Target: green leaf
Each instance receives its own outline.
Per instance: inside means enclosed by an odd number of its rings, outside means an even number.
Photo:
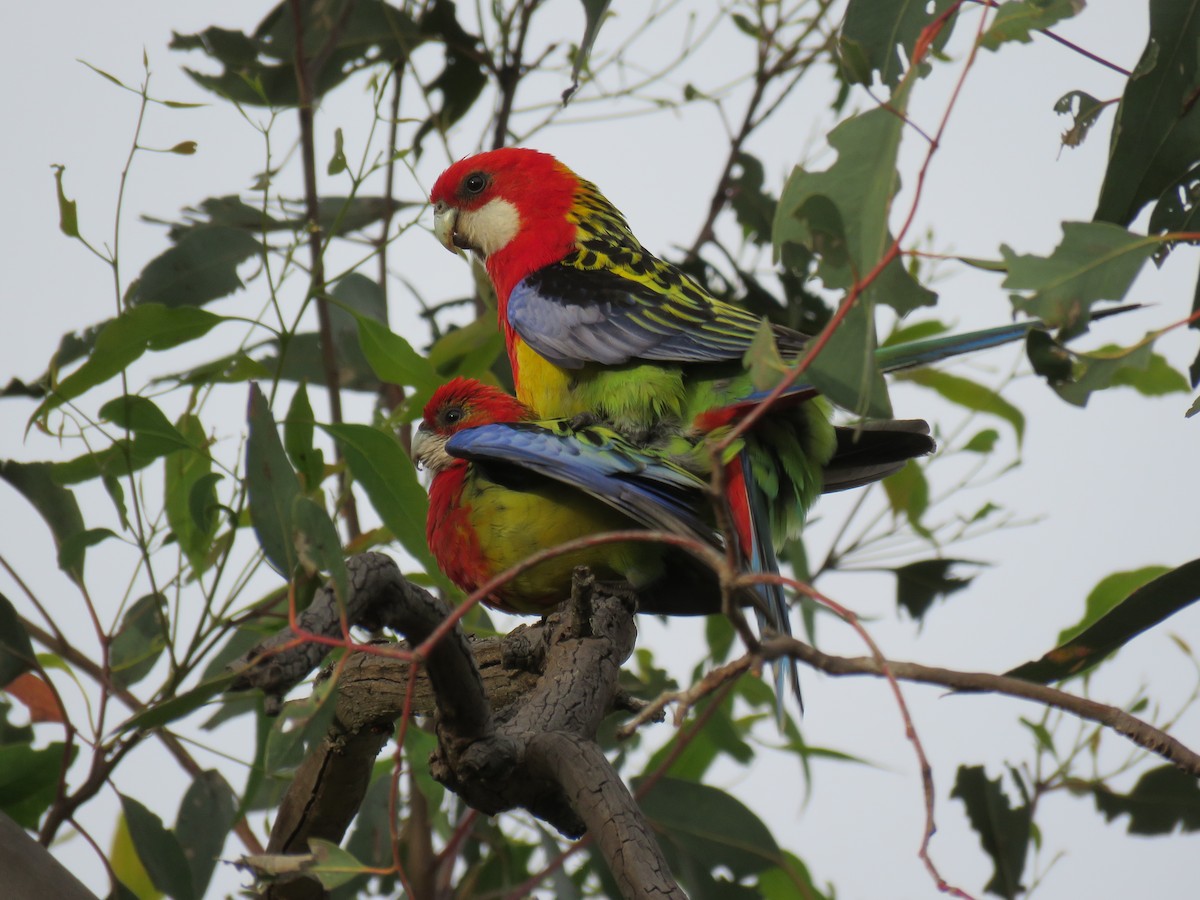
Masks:
[[[1022,444],[1025,426],[1025,417],[1021,411],[994,391],[974,381],[937,369],[918,369],[897,373],[894,377],[935,391],[947,400],[969,410],[996,416],[1007,422],[1013,427],[1018,445]]]
[[[0,465],[0,476],[25,497],[28,502],[35,508],[49,527],[59,553],[77,535],[84,531],[84,523],[78,504],[72,491],[59,485],[52,476],[53,466],[49,462],[23,463],[5,459]],[[67,573],[78,583],[82,580],[83,556],[78,559],[78,569]]]
[[[0,810],[26,829],[36,830],[39,819],[54,800],[64,768],[65,744],[54,742],[41,749],[34,749],[26,743],[0,745]]]
[[[1143,54],[1128,80],[1116,115],[1106,171],[1094,218],[1123,225],[1132,222],[1145,204],[1156,199],[1196,162],[1196,147],[1200,145],[1200,114],[1194,101],[1196,86],[1200,78],[1200,57],[1195,50],[1200,42],[1200,4],[1195,0],[1153,0],[1149,4],[1149,36]]]
[[[76,201],[68,199],[65,195],[63,185],[63,175],[65,171],[65,166],[59,165],[52,165],[56,186],[56,192],[59,211],[59,228],[68,237],[80,238],[80,233],[78,227],[78,217]]]
[[[325,571],[332,577],[339,600],[344,603],[348,595],[348,577],[343,551],[336,527],[325,509],[308,497],[299,494],[294,500],[291,518],[293,528],[292,539],[297,561],[310,576]]]
[[[1111,611],[1131,594],[1151,581],[1169,572],[1169,567],[1158,565],[1135,570],[1113,573],[1102,579],[1091,591],[1085,601],[1085,612],[1079,622],[1059,633],[1057,643],[1061,645],[1077,637]]]
[[[4,594],[0,592],[0,689],[7,685],[24,672],[34,668],[35,656],[31,641],[13,605]]]
[[[368,317],[356,314],[359,341],[363,352],[374,373],[382,382],[413,387],[423,396],[430,396],[442,381],[430,360],[416,352],[408,341],[391,331],[386,325]]]
[[[1173,370],[1165,360],[1153,351],[1150,338],[1128,348],[1109,345],[1088,353],[1075,354],[1072,361],[1070,378],[1062,382],[1051,381],[1052,388],[1065,400],[1079,406],[1086,406],[1092,392],[1118,386],[1130,386],[1147,397],[1187,391],[1187,383],[1183,376]]]
[[[181,433],[152,401],[147,398],[136,395],[125,394],[106,403],[99,410],[100,418],[113,423],[133,433],[142,452],[159,456],[181,449],[195,450],[204,445],[192,442]]]
[[[116,731],[123,732],[138,730],[146,731],[166,725],[177,720],[201,707],[209,700],[229,687],[235,677],[232,673],[223,675],[201,683],[191,690],[179,694],[165,701],[149,707],[122,723]]]
[[[783,188],[772,231],[777,260],[783,258],[788,245],[798,245],[817,259],[816,273],[826,287],[847,289],[877,266],[893,243],[887,222],[893,198],[900,185],[896,162],[902,130],[904,97],[895,97],[892,108],[879,108],[840,123],[829,135],[829,142],[837,154],[837,161],[825,171],[811,173],[797,166]],[[864,294],[869,304],[884,303],[901,315],[934,303],[937,295],[916,283],[898,257],[891,260]]]
[[[1185,414],[1185,418],[1190,418],[1200,412],[1200,396],[1199,394]]]
[[[1009,273],[1002,286],[1023,293],[1010,294],[1014,308],[1041,319],[1049,328],[1062,329],[1067,337],[1086,331],[1092,304],[1101,300],[1119,300],[1123,298],[1146,260],[1152,256],[1160,242],[1156,239],[1138,235],[1108,223],[1064,222],[1063,240],[1048,257],[1018,254],[1005,244],[1000,247]]]
[[[362,873],[363,865],[350,853],[334,842],[311,836],[308,841],[317,859],[317,864],[307,871],[316,876],[326,890],[331,890],[347,882]]]
[[[111,529],[105,528],[95,528],[76,533],[66,540],[59,549],[58,558],[59,568],[68,573],[77,573],[79,579],[82,580],[84,558],[86,550],[110,538],[117,537]]]
[[[572,71],[572,79],[573,85],[578,86],[580,75],[586,66],[593,46],[601,26],[605,20],[607,11],[611,4],[611,0],[581,0],[585,15],[585,29],[576,51]]]
[[[882,482],[894,515],[906,517],[909,522],[920,534],[929,534],[920,521],[929,506],[929,489],[928,482],[921,467],[914,460],[909,459],[903,468]]]
[[[1095,665],[1136,636],[1200,599],[1200,558],[1158,575],[1130,592],[1113,606],[1112,597],[1121,587],[1136,583],[1144,576],[1153,576],[1154,568],[1122,573],[1111,583],[1105,578],[1089,596],[1089,608],[1099,612],[1106,606],[1110,608],[1089,624],[1088,614],[1080,624],[1084,629],[1036,661],[1026,663],[1008,672],[1010,676],[1043,683],[1060,680],[1078,674]]]
[[[429,498],[417,479],[415,467],[394,437],[374,427],[357,424],[321,425],[338,443],[355,480],[363,487],[384,524],[407,551],[422,564],[430,575],[435,576],[440,584],[445,583],[426,543],[425,528]]]
[[[1119,794],[1100,784],[1091,787],[1097,808],[1109,822],[1124,814],[1129,814],[1128,833],[1142,835],[1163,835],[1175,832],[1177,828],[1185,833],[1200,830],[1200,787],[1195,776],[1172,765],[1165,765],[1145,772],[1128,794]]]
[[[175,428],[196,450],[171,454],[164,459],[164,510],[172,532],[194,573],[198,574],[206,569],[208,555],[219,521],[217,514],[218,501],[215,486],[222,476],[211,471],[212,463],[211,457],[204,445],[207,439],[203,425],[198,417],[190,413],[183,413]]]
[[[428,356],[429,362],[440,376],[447,378],[456,375],[467,377],[478,377],[489,371],[504,349],[504,339],[499,330],[497,315],[486,313],[465,326],[448,331],[431,346]]]
[[[194,897],[191,874],[184,852],[176,835],[163,826],[162,819],[133,798],[120,794],[122,810],[133,843],[139,858],[157,889],[177,900],[190,900]]]
[[[53,393],[40,404],[30,420],[36,420],[50,410],[81,395],[92,388],[116,376],[148,350],[166,350],[203,336],[225,318],[203,310],[185,307],[173,308],[156,304],[149,304],[128,310],[108,322],[97,335],[94,347],[85,362],[57,385]]]
[[[999,439],[999,432],[994,429],[987,428],[978,432],[961,448],[965,451],[986,454],[991,453]]]
[[[284,425],[284,446],[293,465],[303,478],[306,491],[314,491],[320,484],[324,474],[324,454],[314,446],[315,422],[305,383],[301,382],[293,396]]]
[[[1007,898],[1015,898],[1024,890],[1019,881],[1024,868],[1031,834],[1032,811],[1028,803],[1014,808],[1002,790],[1000,779],[989,780],[982,766],[960,766],[951,796],[962,800],[973,829],[979,834],[982,847],[992,859],[995,869],[992,877],[985,887],[986,891]]]
[[[856,415],[871,418],[891,418],[892,410],[886,383],[875,361],[876,339],[871,307],[862,296],[850,310],[806,371],[805,377],[832,402]]]
[[[294,530],[293,514],[296,498],[300,496],[300,485],[284,451],[267,400],[256,383],[251,383],[248,413],[249,431],[246,454],[246,476],[250,519],[265,556],[285,578],[289,578],[295,567],[297,559],[292,537]]]
[[[743,357],[743,364],[748,371],[754,388],[759,391],[770,391],[778,384],[788,369],[781,356],[775,341],[773,328],[770,322],[764,318],[760,322],[755,334]]]
[[[341,128],[336,128],[334,135],[334,152],[327,166],[327,174],[331,176],[339,174],[347,169],[347,161],[344,154],[343,133]]]
[[[937,599],[944,598],[967,587],[975,576],[957,576],[952,574],[953,567],[962,565],[977,566],[981,564],[970,560],[937,558],[915,562],[893,570],[897,578],[897,601],[899,606],[904,609],[915,619],[921,621],[928,610]]]
[[[279,716],[273,721],[267,739],[264,767],[268,774],[292,770],[297,766],[316,743],[324,739],[332,722],[336,704],[330,697],[330,692],[324,691],[299,700],[286,702]]]
[[[725,867],[738,880],[784,864],[784,858],[772,834],[756,815],[730,794],[710,786],[664,776],[638,801],[653,827],[673,872],[688,881],[690,896],[699,896],[704,885],[717,881],[712,870]],[[634,779],[635,790],[641,779]]]
[[[160,304],[167,307],[198,307],[230,294],[245,286],[237,273],[238,265],[262,253],[262,243],[248,231],[216,225],[199,225],[184,231],[173,246],[148,263],[126,292],[126,302],[130,305]]]
[[[839,37],[838,51],[843,77],[852,83],[871,85],[873,72],[878,71],[882,83],[894,88],[902,79],[923,31],[942,15],[951,4],[951,0],[937,0],[933,5],[915,0],[850,0]],[[939,52],[950,36],[957,17],[951,16],[945,23],[932,45],[933,52]]]
[[[782,866],[764,871],[759,875],[757,885],[763,900],[792,900],[797,897],[802,897],[806,900],[836,900],[831,886],[826,893],[817,887],[807,867],[800,858],[785,850],[783,854],[785,862]]]
[[[168,624],[164,610],[166,600],[161,594],[153,593],[142,597],[127,610],[117,631],[113,637],[110,652],[110,665],[114,678],[119,685],[126,688],[138,682],[150,672],[167,644]]]
[[[220,773],[215,770],[208,770],[197,774],[182,799],[176,821],[175,833],[186,857],[190,871],[193,896],[200,899],[204,896],[228,834],[235,821],[236,799],[231,788]]]
[[[1073,16],[1083,8],[1083,0],[1011,0],[1001,4],[989,27],[980,40],[980,46],[993,51],[998,50],[1003,43],[1011,41],[1029,43],[1033,40],[1032,32],[1048,28],[1065,19]]]
[[[1105,109],[1109,106],[1110,102],[1102,101],[1082,91],[1074,90],[1062,96],[1054,105],[1054,111],[1060,115],[1071,115],[1073,120],[1072,125],[1062,136],[1062,145],[1073,148],[1081,145]]]

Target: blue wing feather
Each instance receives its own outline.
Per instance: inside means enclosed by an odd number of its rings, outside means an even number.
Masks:
[[[499,423],[467,429],[456,433],[446,442],[446,452],[455,457],[476,461],[492,461],[514,466],[571,487],[613,507],[644,527],[684,534],[718,547],[723,545],[719,532],[702,518],[707,483],[677,465],[637,450],[614,433],[597,427],[572,431],[562,423],[555,429],[532,423]]]

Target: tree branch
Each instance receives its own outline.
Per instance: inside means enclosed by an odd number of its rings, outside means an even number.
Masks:
[[[1192,774],[1200,777],[1200,755],[1160,729],[1116,707],[1074,695],[1053,687],[1003,675],[959,671],[907,662],[886,660],[886,669],[898,680],[937,685],[959,692],[991,692],[1026,699],[1065,711],[1108,728]],[[843,657],[826,654],[798,640],[784,637],[774,637],[762,643],[761,652],[766,660],[787,654],[830,675],[868,675],[885,678],[885,672],[879,661],[871,657]]]

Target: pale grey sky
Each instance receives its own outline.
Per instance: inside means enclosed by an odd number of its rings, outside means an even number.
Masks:
[[[1021,466],[991,486],[954,499],[969,513],[990,498],[1037,524],[984,537],[952,553],[995,564],[918,628],[896,618],[890,577],[836,577],[822,587],[872,621],[872,633],[888,655],[966,669],[1000,671],[1043,652],[1081,615],[1086,592],[1109,572],[1158,563],[1175,566],[1197,556],[1196,420],[1183,420],[1190,396],[1150,401],[1123,390],[1098,395],[1085,412],[1064,404],[1029,376],[1005,389],[1029,419]],[[165,50],[171,31],[194,32],[212,24],[249,29],[268,6],[237,3],[70,3],[27,4],[6,34],[0,67],[10,88],[0,102],[6,133],[3,241],[8,261],[0,349],[9,376],[31,377],[40,372],[62,333],[112,315],[115,300],[108,270],[58,232],[50,164],[66,164],[66,191],[78,201],[81,229],[98,243],[110,240],[117,181],[133,131],[137,102],[75,61],[82,58],[133,85],[140,81],[142,48],[150,54],[154,96],[209,103],[179,68],[206,62]],[[1111,115],[1104,118],[1082,149],[1059,152],[1054,100],[1075,87],[1105,98],[1120,93],[1122,78],[1046,40],[979,55],[932,170],[911,237],[933,230],[933,248],[995,259],[1001,242],[1025,253],[1046,253],[1060,240],[1059,221],[1090,218],[1104,166]],[[819,764],[810,796],[792,760],[765,751],[751,771],[723,765],[714,777],[767,819],[781,843],[797,853],[844,898],[927,897],[937,893],[916,856],[924,814],[914,760],[886,685],[805,675],[805,740],[866,758],[877,767]],[[588,122],[545,132],[536,142],[600,185],[649,248],[663,252],[692,243],[726,146],[720,122],[709,106],[618,122]],[[137,217],[170,218],[205,197],[245,190],[263,158],[262,139],[234,110],[216,103],[194,111],[151,110],[142,143],[162,147],[197,139],[196,156],[140,155],[127,191],[122,246],[124,284],[166,246],[163,231]],[[958,764],[985,762],[991,775],[1030,755],[1031,738],[1015,719],[1040,715],[1033,705],[908,688],[907,695],[935,772],[939,831],[932,848],[946,879],[978,893],[991,869],[957,802],[947,798]],[[1064,852],[1038,892],[1041,897],[1192,896],[1197,835],[1151,840],[1128,837],[1121,822],[1105,826],[1085,799],[1055,795],[1038,814],[1046,839],[1041,865]],[[1136,643],[1096,673],[1090,687],[1096,699],[1124,704],[1141,688],[1173,711],[1195,683],[1195,671],[1166,636],[1200,639],[1200,613],[1192,609]],[[50,536],[32,509],[4,488],[9,525],[0,548],[85,650],[95,646],[76,592],[56,569]],[[797,96],[750,144],[776,187],[802,154],[822,168],[833,159],[818,140],[830,123],[826,94]],[[1129,297],[1153,307],[1104,332],[1106,340],[1129,341],[1188,314],[1198,254],[1179,250],[1161,271],[1148,269]],[[1144,3],[1098,0],[1060,33],[1128,68],[1137,61],[1146,35]],[[938,314],[966,329],[1006,320],[1010,306],[996,276],[945,265]],[[172,822],[185,782],[152,743],[118,770],[117,785]],[[467,270],[429,240],[409,240],[393,265],[431,300],[468,290]],[[328,159],[334,127],[345,129],[347,147],[360,151],[370,112],[362,82],[351,82],[329,98],[318,119],[319,159]],[[726,25],[676,80],[713,88],[746,71],[746,44]],[[0,402],[0,456],[28,460],[55,457],[55,442],[35,432],[22,437],[31,406]],[[938,66],[938,75],[915,92],[912,117],[928,129],[937,122],[958,66]],[[950,430],[959,416],[926,393],[913,389],[894,393],[898,415],[928,417]],[[643,641],[661,651],[703,641],[698,622],[646,623]],[[102,866],[78,837],[54,850],[94,891],[107,891]],[[231,454],[243,420],[240,387],[205,414]],[[853,497],[823,499],[809,531],[814,552],[826,545]],[[560,1],[545,10],[545,35],[574,38],[580,28],[580,4]],[[404,177],[398,193],[415,200],[448,160],[432,141],[413,181]],[[117,806],[112,793],[84,809],[81,819],[107,845]],[[393,284],[392,327],[420,342],[410,297]],[[1002,377],[1016,356],[999,351],[956,371],[983,379]],[[250,736],[244,721],[204,739],[244,757]],[[825,646],[838,652],[863,653],[852,632],[826,621],[820,635]],[[1195,335],[1170,335],[1160,346],[1181,369],[1195,353]],[[924,144],[910,135],[902,152],[904,186],[912,186]],[[1200,716],[1190,710],[1173,731],[1183,742],[1200,747]],[[546,102],[563,86],[544,78],[531,84],[529,102]],[[1102,765],[1125,759],[1131,746],[1106,735]],[[113,616],[126,585],[116,581],[95,600]],[[197,751],[239,786],[245,774],[237,764]],[[253,288],[221,309],[256,310],[263,296]],[[450,148],[456,157],[476,149],[470,121]],[[240,876],[223,866],[211,895],[236,889]],[[86,510],[111,508],[101,491],[81,491]],[[686,675],[696,654],[672,653],[674,671]],[[739,116],[746,92],[734,91],[726,103],[730,119]],[[285,151],[294,125],[280,122],[275,152]],[[0,590],[27,610],[9,577],[0,575]],[[949,52],[961,61],[969,16]],[[110,553],[92,553],[90,571],[103,572]],[[600,49],[620,31],[620,20],[600,33]],[[351,403],[351,416],[368,417],[366,400]],[[590,114],[581,103],[566,118]],[[58,737],[41,725],[41,741]]]

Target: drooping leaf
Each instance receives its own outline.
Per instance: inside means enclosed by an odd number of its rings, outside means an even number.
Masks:
[[[292,464],[303,478],[306,491],[314,491],[322,481],[324,470],[324,459],[322,451],[314,446],[315,423],[312,408],[308,398],[306,385],[301,381],[293,396],[284,425],[284,446]]]
[[[293,513],[295,501],[300,494],[300,485],[286,455],[265,397],[257,384],[251,383],[248,413],[249,432],[246,453],[246,471],[249,511],[252,524],[264,554],[280,573],[289,578],[297,561],[292,538],[294,530]]]
[[[217,512],[218,501],[215,485],[223,476],[211,471],[212,459],[205,445],[207,440],[203,425],[198,417],[191,413],[183,413],[176,425],[178,432],[197,449],[168,455],[164,461],[164,510],[172,532],[194,573],[200,573],[206,568],[208,554],[219,523]]]
[[[177,900],[190,900],[194,897],[191,874],[184,852],[176,835],[164,826],[160,817],[132,798],[121,793],[120,798],[123,815],[138,856],[157,889]]]
[[[334,582],[338,598],[344,602],[348,595],[348,577],[343,551],[336,527],[325,509],[307,496],[299,495],[294,500],[291,518],[293,528],[292,539],[297,561],[310,576],[323,572],[328,573]]]
[[[737,171],[730,179],[730,204],[747,238],[760,245],[770,245],[772,226],[775,217],[777,200],[763,189],[765,178],[764,168],[760,160],[746,152],[739,152],[736,159]]]
[[[1011,41],[1030,43],[1033,39],[1032,32],[1048,28],[1067,18],[1074,16],[1083,8],[1083,0],[1009,0],[1000,5],[992,22],[980,40],[980,46],[990,50],[998,50],[1003,43]]]
[[[436,43],[444,54],[444,65],[440,73],[429,82],[425,89],[440,94],[441,103],[420,126],[413,140],[413,146],[419,150],[426,135],[434,131],[445,132],[470,110],[489,82],[485,69],[478,64],[477,50],[482,38],[467,31],[458,19],[456,5],[452,0],[435,0],[420,21],[420,29],[423,39]],[[501,141],[506,141],[507,136],[501,135]]]
[[[448,378],[456,374],[466,377],[479,377],[486,374],[504,350],[504,339],[500,332],[496,314],[485,314],[465,326],[447,332],[431,346],[427,359],[441,377]]]
[[[1128,348],[1109,345],[1091,352],[1075,354],[1072,360],[1070,379],[1056,383],[1051,381],[1051,386],[1064,400],[1079,406],[1085,406],[1093,392],[1117,386],[1130,386],[1145,396],[1158,396],[1187,390],[1186,379],[1172,368],[1163,357],[1154,353],[1152,342],[1148,339]]]
[[[228,834],[235,822],[236,799],[231,788],[222,775],[215,770],[207,770],[196,775],[181,801],[176,821],[175,833],[189,865],[193,894],[197,899],[204,896]]]
[[[1075,90],[1064,95],[1054,104],[1054,111],[1060,115],[1072,115],[1072,126],[1062,134],[1062,142],[1064,146],[1073,148],[1081,145],[1110,102],[1101,101],[1083,91]]]
[[[970,410],[995,416],[1012,425],[1019,447],[1023,440],[1026,419],[1020,410],[993,390],[969,379],[938,369],[915,369],[894,374],[893,378],[925,387],[935,391],[949,401]]]
[[[850,0],[837,44],[842,75],[852,83],[871,85],[873,72],[877,71],[882,82],[892,88],[898,84],[910,65],[914,49],[924,30],[931,26],[951,6],[951,0],[937,0],[932,4],[910,0]],[[948,17],[933,40],[932,49],[936,52],[944,46],[952,31],[956,17]]]
[[[786,263],[789,245],[799,245],[817,259],[816,273],[826,287],[847,289],[877,266],[893,243],[887,220],[893,198],[900,185],[896,162],[904,120],[892,109],[879,108],[840,123],[829,135],[829,143],[838,154],[836,162],[823,172],[808,172],[798,166],[787,179],[777,209],[772,232],[776,255]],[[936,302],[936,294],[917,284],[898,258],[893,258],[864,294],[869,302],[887,304],[901,315]],[[904,109],[904,97],[892,98],[896,108]]]
[[[65,744],[54,742],[38,750],[25,743],[0,745],[0,810],[24,827],[36,831],[38,821],[55,798],[59,781],[63,771]]]
[[[136,683],[150,672],[166,645],[168,625],[164,608],[166,601],[161,594],[152,593],[142,597],[127,610],[117,631],[113,637],[110,652],[110,666],[114,678],[121,687],[128,687]]]
[[[910,458],[903,468],[882,482],[894,515],[904,516],[919,533],[929,534],[922,523],[922,518],[929,505],[929,486],[921,466]]]
[[[1008,266],[1008,275],[1002,286],[1020,292],[1010,295],[1015,308],[1041,319],[1048,327],[1062,330],[1067,337],[1086,331],[1092,304],[1102,300],[1119,300],[1123,298],[1146,260],[1153,254],[1159,242],[1107,223],[1064,222],[1063,240],[1048,257],[1016,254],[1008,245],[1002,245],[1001,252]]]
[[[26,707],[31,723],[48,722],[63,723],[67,721],[65,713],[55,693],[46,681],[34,672],[24,672],[1,689]]]
[[[177,243],[147,264],[137,279],[131,283],[126,293],[126,300],[129,305],[158,304],[168,307],[197,307],[233,293],[244,285],[237,273],[237,266],[261,252],[262,244],[247,231],[221,226],[210,225],[191,228],[181,235]]]
[[[435,370],[429,359],[416,352],[407,340],[388,329],[386,325],[365,316],[357,315],[356,319],[361,347],[372,369],[381,381],[416,388],[418,392],[431,394],[442,381]]]
[[[574,53],[574,59],[572,67],[571,84],[563,94],[564,105],[578,87],[581,74],[587,65],[594,43],[612,0],[581,0],[585,15],[585,27],[583,35]]]
[[[1092,791],[1097,808],[1109,822],[1125,814],[1129,814],[1128,833],[1143,835],[1165,835],[1179,830],[1186,833],[1200,830],[1200,785],[1195,776],[1172,765],[1165,765],[1145,772],[1128,794],[1117,793],[1100,784],[1093,786]]]
[[[1149,7],[1149,35],[1145,49],[1127,83],[1116,117],[1107,166],[1094,219],[1121,224],[1131,223],[1145,204],[1156,199],[1196,162],[1195,148],[1200,144],[1200,113],[1194,100],[1200,73],[1200,57],[1195,50],[1200,39],[1200,23],[1197,0],[1151,0]]]
[[[34,651],[29,637],[23,626],[15,609],[7,597],[0,593],[0,688],[8,684],[24,672],[32,668],[35,661]]]
[[[779,867],[766,870],[758,875],[757,886],[764,900],[789,900],[796,897],[803,897],[807,900],[835,900],[836,895],[830,885],[824,890],[819,889],[808,868],[800,858],[785,850],[783,854],[786,863]]]
[[[759,391],[769,391],[777,385],[789,368],[783,361],[775,341],[773,330],[769,321],[764,318],[759,324],[757,331],[743,357],[743,364],[748,371],[754,388]]]
[[[975,577],[952,574],[955,567],[964,565],[975,566],[980,564],[971,560],[935,558],[908,564],[893,570],[897,578],[897,604],[919,622],[937,599],[944,598],[967,587]]]
[[[1107,604],[1110,608],[1073,637],[1047,653],[1038,660],[1026,663],[1006,673],[1011,676],[1042,683],[1060,680],[1078,674],[1095,665],[1136,636],[1200,599],[1200,559],[1189,562],[1155,577],[1133,590],[1115,605],[1111,605],[1112,587],[1118,583],[1102,584],[1094,591],[1097,609]],[[1129,576],[1135,581],[1139,577],[1135,573]]]
[[[39,513],[50,529],[56,546],[59,551],[77,535],[83,532],[85,527],[80,509],[72,491],[61,486],[54,478],[52,464],[43,462],[33,463],[22,463],[6,459],[0,465],[0,476],[21,494]],[[76,580],[82,579],[82,557],[80,557],[78,571],[67,572]]]
[[[151,706],[127,720],[118,727],[117,732],[126,732],[134,730],[148,730],[166,725],[198,709],[215,696],[228,688],[235,677],[231,674],[223,674],[217,677],[206,680],[194,688],[176,695],[168,700]]]
[[[374,427],[357,424],[321,425],[339,444],[345,456],[347,464],[356,481],[363,487],[384,524],[407,551],[425,566],[427,572],[433,575],[440,572],[429,551],[425,538],[425,524],[428,506],[428,496],[418,481],[414,465],[395,438]]]
[[[148,397],[126,394],[105,403],[99,410],[100,418],[113,423],[133,433],[141,451],[148,454],[163,455],[182,449],[195,450],[202,446],[194,443],[186,437],[169,421],[164,413]]]
[[[105,900],[157,900],[164,896],[154,885],[139,857],[130,834],[127,822],[123,815],[118,815],[108,859],[118,883]]]
[[[962,800],[972,826],[979,836],[982,847],[993,860],[994,874],[985,887],[985,891],[1007,898],[1016,898],[1023,890],[1020,880],[1025,864],[1031,832],[1032,811],[1028,803],[1014,808],[1002,789],[1000,779],[988,779],[982,766],[960,766],[951,796]]]
[[[238,103],[258,106],[295,107],[299,100],[295,72],[295,28],[286,2],[275,5],[251,34],[212,26],[201,33],[190,35],[174,34],[170,47],[177,50],[201,50],[224,69],[218,76],[186,69],[196,83],[219,96]],[[347,8],[347,16],[334,15],[326,8],[305,4],[301,5],[306,57],[310,62],[320,55],[322,64],[311,75],[314,98],[318,99],[369,64],[402,60],[425,40],[414,21],[404,10],[383,0],[358,0]]]
[[[876,339],[872,311],[865,297],[860,297],[814,359],[804,376],[832,402],[856,415],[871,418],[891,418],[892,410],[886,383],[875,361]]]
[[[639,803],[654,828],[663,850],[672,864],[672,870],[682,878],[690,877],[690,896],[702,896],[703,885],[714,881],[714,869],[726,868],[739,880],[783,863],[782,854],[773,836],[757,816],[730,794],[708,785],[663,776],[646,794],[639,796]],[[635,790],[640,780],[634,779]]]
[[[1092,589],[1085,601],[1085,611],[1079,622],[1059,633],[1056,643],[1061,645],[1077,637],[1111,611],[1137,589],[1170,571],[1168,566],[1148,566],[1136,570],[1113,573],[1105,577]]]
[[[65,172],[65,166],[59,165],[53,166],[59,212],[59,227],[65,236],[79,238],[77,202],[66,197],[63,186],[63,176]]]
[[[108,322],[97,335],[94,346],[86,361],[57,385],[53,393],[41,403],[30,419],[35,420],[51,409],[80,396],[92,388],[116,376],[148,350],[164,350],[201,337],[225,319],[204,310],[188,307],[169,307],[158,304],[145,304],[128,310]]]

